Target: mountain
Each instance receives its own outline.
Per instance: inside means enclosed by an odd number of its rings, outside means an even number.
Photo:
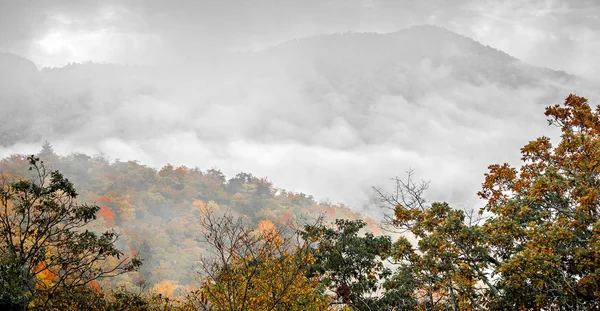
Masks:
[[[285,112],[295,112],[286,116],[278,114],[277,120],[285,119],[286,127],[263,128],[255,134],[264,141],[298,139],[305,143],[344,149],[355,149],[364,146],[383,144],[400,145],[413,151],[424,146],[415,143],[426,140],[437,145],[452,148],[446,144],[455,128],[481,128],[486,119],[506,118],[521,122],[542,110],[544,106],[581,88],[582,79],[564,72],[529,65],[503,52],[437,26],[423,25],[388,34],[368,33],[355,33],[323,35],[290,41],[248,56],[243,62],[251,65],[246,74],[258,81],[252,87],[255,93],[269,92],[261,85],[284,85],[283,89],[299,96],[281,96],[278,100],[286,103]],[[436,129],[422,124],[433,120],[438,124]],[[235,67],[243,67],[236,62]]]
[[[4,76],[11,79],[3,80],[3,87],[8,84],[12,85],[27,84],[35,84],[39,78],[38,70],[35,64],[29,60],[14,54],[8,53],[0,52],[0,70]]]
[[[145,67],[86,63],[39,71],[39,84],[25,84],[3,100],[2,107],[11,107],[11,119],[0,127],[0,146],[10,150],[27,143],[37,147],[44,138],[51,141],[61,150],[103,151],[113,158],[140,159],[156,168],[166,162],[221,167],[228,174],[249,170],[277,179],[286,187],[361,206],[369,195],[371,186],[412,167],[429,179],[439,180],[439,186],[431,188],[434,196],[457,202],[467,202],[473,197],[480,180],[467,180],[467,176],[481,176],[488,163],[518,160],[517,154],[507,154],[505,150],[516,150],[528,140],[528,133],[547,133],[543,107],[559,102],[569,94],[592,92],[581,79],[563,72],[531,66],[505,53],[439,27],[418,26],[387,34],[359,33],[322,35],[290,41],[261,51],[225,54],[219,59],[183,60],[184,65]]]
[[[0,53],[0,95],[0,103],[2,110],[3,121],[0,127],[0,145],[10,142],[14,142],[25,139],[31,139],[31,136],[23,132],[28,130],[30,126],[25,117],[30,114],[36,109],[41,81],[41,77],[35,64],[31,61],[16,55],[7,53]]]
[[[145,262],[140,272],[121,276],[111,281],[113,285],[127,285],[135,288],[138,281],[145,280],[149,289],[156,283],[167,280],[179,286],[186,286],[194,279],[195,263],[204,252],[197,240],[201,236],[200,209],[206,205],[215,210],[230,210],[234,216],[243,217],[248,226],[256,228],[260,221],[267,220],[282,228],[293,222],[298,225],[323,215],[328,222],[336,218],[353,219],[362,219],[368,224],[367,231],[380,234],[379,223],[373,219],[360,214],[341,204],[319,203],[310,195],[288,191],[276,187],[265,178],[258,178],[248,173],[240,173],[229,178],[216,169],[203,170],[181,166],[166,165],[157,170],[134,161],[109,161],[101,156],[90,156],[78,153],[63,157],[53,153],[49,147],[38,154],[47,167],[58,170],[75,185],[78,195],[78,202],[98,205],[101,209],[97,219],[89,229],[100,232],[112,229],[119,234],[118,247],[126,253],[136,252]],[[24,178],[30,176],[26,155],[14,155],[0,160],[0,175],[7,178],[15,177]]]
[[[292,123],[294,130],[304,128],[308,125],[328,126],[335,122],[348,123],[360,136],[360,142],[369,143],[382,135],[374,135],[367,126],[372,121],[373,109],[383,98],[400,97],[410,103],[419,102],[434,92],[443,96],[465,86],[476,88],[490,86],[512,90],[527,88],[542,89],[553,96],[579,83],[578,78],[563,72],[530,66],[505,53],[439,27],[426,25],[413,27],[389,34],[362,33],[322,35],[290,41],[256,53],[237,53],[228,55],[223,62],[216,64],[205,61],[198,66],[189,68],[128,66],[96,63],[70,64],[61,68],[45,68],[38,73],[32,62],[10,54],[0,54],[0,65],[7,80],[13,83],[1,91],[4,105],[11,106],[18,102],[26,107],[14,113],[14,119],[31,118],[30,112],[40,107],[53,112],[50,118],[27,123],[39,124],[35,130],[20,126],[4,127],[0,144],[6,146],[22,140],[38,141],[41,127],[48,138],[72,133],[95,115],[101,115],[127,105],[133,105],[142,96],[170,100],[183,97],[175,106],[189,108],[189,102],[194,101],[201,106],[211,103],[235,107],[259,93],[271,102],[279,100],[279,90],[290,92],[283,97],[294,97],[292,105],[313,115],[296,114],[296,120],[284,120]],[[281,133],[271,133],[260,126],[241,131],[250,135],[249,139],[278,139]],[[251,103],[261,114],[271,110],[271,104]],[[126,129],[120,129],[119,134],[140,138]],[[223,94],[225,89],[234,90],[233,94]],[[340,147],[356,145],[340,143]],[[28,133],[20,136],[10,132]],[[33,100],[30,93],[38,93]]]
[[[422,25],[387,34],[369,33],[354,33],[325,35],[291,41],[264,51],[268,58],[303,61],[324,72],[336,72],[341,73],[354,72],[369,73],[374,71],[385,76],[392,73],[407,70],[424,61],[432,67],[443,66],[453,68],[450,77],[467,82],[478,84],[490,82],[513,87],[528,85],[538,85],[549,79],[561,82],[575,82],[577,78],[564,72],[530,66],[499,50],[481,44],[473,39],[459,35],[437,26]]]

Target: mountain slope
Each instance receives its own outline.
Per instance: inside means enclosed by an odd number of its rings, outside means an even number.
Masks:
[[[438,27],[418,26],[388,34],[365,33],[324,35],[295,40],[259,52],[226,54],[219,60],[190,61],[189,66],[143,67],[96,64],[79,64],[40,72],[41,83],[2,103],[5,107],[16,107],[10,122],[2,125],[0,145],[7,146],[27,142],[37,146],[46,138],[67,153],[73,150],[102,151],[114,158],[138,159],[157,167],[167,162],[186,164],[205,163],[223,168],[227,174],[250,170],[275,178],[287,187],[359,206],[366,201],[370,187],[411,167],[422,173],[425,178],[438,180],[442,186],[434,187],[434,193],[451,201],[465,201],[475,193],[480,180],[466,180],[467,176],[481,176],[488,163],[517,160],[517,155],[507,155],[505,150],[517,150],[528,138],[527,133],[545,133],[543,107],[558,102],[572,92],[587,94],[577,78],[562,72],[530,66],[504,53]]]
[[[84,154],[75,154],[65,157],[58,156],[47,149],[39,155],[47,167],[61,171],[66,178],[73,182],[78,193],[78,203],[95,204],[102,207],[91,229],[103,232],[111,228],[121,235],[117,246],[127,253],[138,252],[144,261],[141,273],[118,277],[113,284],[121,282],[133,286],[142,278],[151,289],[152,284],[167,280],[178,285],[188,285],[194,278],[194,264],[203,251],[197,240],[200,235],[200,209],[207,205],[216,210],[231,210],[233,215],[243,217],[250,227],[256,227],[260,221],[267,219],[279,226],[288,226],[289,222],[302,223],[323,215],[330,221],[337,218],[366,220],[370,232],[380,233],[377,222],[340,204],[318,203],[308,194],[290,192],[273,186],[266,178],[258,178],[246,172],[227,179],[219,170],[211,169],[203,171],[197,168],[177,167],[168,164],[157,170],[133,161],[125,162],[118,161],[110,162],[101,156],[90,157]],[[3,177],[18,176],[26,179],[29,174],[27,156],[15,155],[0,161],[0,173]]]
[[[308,125],[329,126],[346,122],[368,143],[373,137],[363,125],[371,121],[366,116],[373,113],[372,108],[388,96],[398,96],[409,102],[419,102],[434,92],[444,96],[466,86],[475,88],[492,86],[512,91],[527,88],[535,88],[554,95],[576,85],[579,79],[563,72],[529,66],[503,52],[482,45],[473,40],[434,26],[418,26],[388,34],[365,33],[322,35],[288,42],[261,52],[229,55],[228,61],[210,66],[204,65],[195,69],[129,66],[89,63],[68,65],[62,68],[44,69],[38,73],[31,62],[5,54],[0,56],[0,66],[12,66],[2,73],[13,86],[0,90],[4,105],[11,106],[21,103],[25,105],[13,118],[31,118],[31,112],[40,107],[53,111],[52,116],[29,124],[42,124],[31,132],[19,125],[3,128],[5,138],[0,140],[0,144],[8,146],[22,139],[33,141],[39,140],[41,127],[46,136],[70,134],[93,118],[150,98],[170,101],[176,106],[189,109],[193,100],[202,106],[212,103],[237,108],[242,104],[254,106],[258,114],[268,114],[272,103],[283,97],[292,98],[291,107],[306,110],[296,116],[298,122],[283,120],[293,124],[294,130]],[[242,129],[251,138],[277,138],[278,133],[265,132],[276,136],[260,137],[265,129],[252,124],[250,129]],[[121,122],[120,129],[114,129],[121,135],[140,138],[123,127],[125,122]],[[29,137],[6,134],[10,132],[30,133]],[[352,117],[344,113],[349,107],[354,111]],[[254,101],[256,95],[263,97],[260,104]],[[174,122],[188,130],[193,130],[180,122]],[[286,118],[276,113],[275,119]]]
[[[380,73],[397,69],[406,69],[427,59],[432,67],[444,66],[453,68],[452,77],[474,83],[489,82],[507,86],[518,87],[525,85],[538,85],[551,78],[561,82],[575,82],[577,78],[564,72],[530,66],[499,50],[483,45],[472,39],[456,34],[438,26],[422,25],[387,34],[367,33],[338,34],[318,36],[287,42],[273,48],[263,51],[269,58],[302,61],[309,63],[325,72],[336,70],[355,70],[365,72],[376,71]]]

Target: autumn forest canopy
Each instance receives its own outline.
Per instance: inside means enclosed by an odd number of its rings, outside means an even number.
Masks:
[[[522,165],[490,164],[477,195],[487,203],[480,211],[456,208],[447,203],[427,201],[427,183],[416,181],[412,172],[395,181],[395,192],[374,189],[387,216],[380,222],[360,214],[343,205],[317,201],[310,195],[278,189],[267,179],[244,173],[228,178],[218,170],[165,166],[159,171],[136,162],[108,161],[105,157],[80,154],[58,156],[47,142],[37,155],[14,155],[0,161],[0,309],[5,310],[454,310],[597,310],[600,306],[600,106],[593,108],[585,98],[570,94],[561,105],[548,106],[545,111],[549,124],[562,134],[558,143],[542,136],[521,147]]]

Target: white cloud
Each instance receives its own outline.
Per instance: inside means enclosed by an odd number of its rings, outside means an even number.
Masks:
[[[35,31],[27,55],[42,65],[61,65],[70,61],[144,62],[149,60],[172,61],[186,66],[164,67],[131,80],[128,75],[104,76],[100,73],[87,80],[75,77],[56,80],[49,88],[56,99],[52,101],[40,96],[41,103],[71,104],[68,110],[74,117],[63,124],[39,117],[47,125],[44,138],[50,139],[59,153],[78,151],[89,153],[103,152],[113,159],[134,160],[157,167],[167,164],[221,168],[229,177],[241,171],[269,177],[278,186],[360,206],[368,196],[371,185],[385,185],[390,177],[400,176],[410,167],[415,168],[418,177],[432,181],[431,197],[457,202],[472,202],[488,164],[507,161],[517,165],[520,147],[529,140],[548,132],[542,110],[545,105],[560,103],[569,91],[554,90],[543,81],[521,86],[509,87],[497,81],[505,74],[497,71],[498,78],[473,75],[475,63],[460,67],[474,82],[465,82],[455,69],[456,64],[437,63],[429,59],[407,64],[398,61],[379,64],[380,50],[373,49],[361,59],[349,59],[353,54],[344,48],[322,59],[307,52],[305,61],[264,58],[241,57],[229,63],[202,53],[205,49],[266,44],[308,34],[353,30],[394,31],[412,23],[435,22],[533,63],[593,77],[600,71],[595,56],[600,47],[599,33],[592,22],[576,23],[571,19],[593,13],[597,6],[582,8],[551,1],[474,2],[470,1],[451,1],[455,8],[389,1],[358,1],[359,8],[349,5],[332,17],[317,2],[296,2],[299,14],[284,9],[284,5],[271,7],[245,7],[248,13],[224,3],[177,2],[166,14],[162,2],[148,2],[137,9],[101,6],[96,10],[67,10],[50,12],[46,27]],[[20,143],[1,150],[2,154],[37,151],[38,145]],[[450,47],[442,51],[444,61],[461,56],[461,49]],[[339,62],[340,68],[327,72],[321,60]],[[334,10],[342,3],[333,1],[324,6]],[[349,56],[345,64],[339,58],[339,54]],[[195,18],[194,12],[200,12],[205,18]],[[201,13],[195,5],[204,5]],[[430,51],[412,51],[416,54]],[[239,17],[230,21],[226,17]]]

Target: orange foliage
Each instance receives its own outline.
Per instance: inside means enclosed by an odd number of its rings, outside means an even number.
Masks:
[[[105,203],[110,202],[111,200],[110,198],[105,196],[102,196],[98,198],[99,201]]]
[[[58,275],[53,271],[48,268],[45,262],[39,262],[36,267],[35,273],[37,274],[38,282],[36,283],[36,287],[42,288],[46,288],[50,287],[54,285],[53,281],[57,278]]]
[[[375,235],[381,235],[381,230],[377,225],[376,221],[372,218],[370,217],[365,217],[364,220],[367,225],[367,228]]]
[[[268,219],[267,219],[260,221],[257,226],[257,230],[255,232],[264,239],[266,239],[270,240],[274,242],[277,241],[281,242],[282,240],[280,236],[279,232],[275,225]]]
[[[105,220],[105,222],[106,226],[111,227],[115,225],[114,219],[115,217],[114,213],[113,213],[109,207],[104,206],[103,205],[97,215]]]
[[[90,285],[94,291],[99,292],[97,293],[101,292],[101,288],[99,284],[94,280],[93,279],[90,283]]]
[[[326,208],[326,211],[328,215],[332,217],[336,215],[336,209],[332,207],[328,207],[330,208]]]
[[[276,229],[275,225],[268,219],[267,219],[260,221],[257,226],[259,231],[264,233],[269,232],[275,231]]]
[[[186,167],[184,166],[180,166],[175,169],[175,172],[177,172],[177,176],[180,177],[182,177],[186,175],[189,171],[190,170]]]
[[[286,213],[280,217],[280,222],[282,223],[286,223],[291,219],[291,215],[288,213]]]

